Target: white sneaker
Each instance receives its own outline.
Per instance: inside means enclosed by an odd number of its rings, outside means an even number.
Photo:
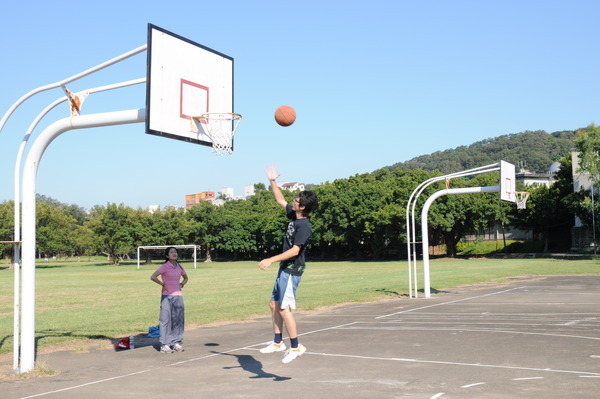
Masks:
[[[291,348],[287,350],[282,361],[282,362],[286,364],[291,362],[293,360],[305,353],[306,349],[301,343],[298,348]]]
[[[272,342],[267,346],[261,349],[260,350],[261,353],[270,353],[283,351],[287,348],[286,347],[285,343],[283,341],[279,343]]]
[[[184,347],[180,344],[178,343],[174,345],[172,349],[174,350],[172,351],[182,352],[184,351]]]

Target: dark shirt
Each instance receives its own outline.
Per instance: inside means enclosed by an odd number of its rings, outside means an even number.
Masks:
[[[300,251],[298,255],[294,257],[281,262],[280,263],[280,268],[289,274],[301,276],[303,273],[306,266],[305,263],[305,252],[308,240],[312,233],[311,223],[309,218],[297,219],[295,211],[292,210],[292,207],[289,203],[286,207],[287,216],[291,221],[289,222],[283,243],[283,252],[284,252],[290,249],[295,245],[300,247]]]

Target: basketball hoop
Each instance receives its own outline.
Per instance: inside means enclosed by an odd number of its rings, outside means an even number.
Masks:
[[[233,153],[233,137],[242,118],[242,115],[234,113],[206,113],[199,116],[194,116],[190,118],[192,132],[198,133],[200,129],[212,140],[213,153],[218,155],[229,154]]]
[[[515,192],[516,201],[517,207],[517,209],[526,209],[526,203],[528,198],[530,194],[529,192]]]

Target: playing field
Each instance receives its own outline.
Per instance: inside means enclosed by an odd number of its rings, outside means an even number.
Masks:
[[[85,346],[88,340],[103,340],[108,343],[116,337],[147,332],[148,327],[158,323],[159,287],[148,279],[158,265],[143,265],[139,271],[134,260],[114,267],[102,260],[80,261],[71,260],[67,262],[39,262],[36,273],[36,341],[38,350],[52,347]],[[199,263],[197,269],[189,262],[185,264],[190,280],[184,291],[186,309],[186,328],[226,321],[239,321],[269,314],[268,301],[277,269],[273,266],[265,272],[258,269],[256,262],[225,262]],[[308,311],[347,302],[366,302],[408,295],[408,281],[406,261],[392,262],[310,262],[298,292],[298,311]],[[500,282],[509,277],[527,275],[593,274],[600,275],[600,263],[594,260],[517,259],[474,259],[470,260],[435,260],[431,262],[431,291],[491,281]],[[0,271],[0,353],[12,352],[13,342],[13,272],[4,264]],[[422,275],[418,286],[422,287]]]

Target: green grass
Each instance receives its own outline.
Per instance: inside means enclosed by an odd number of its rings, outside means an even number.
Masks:
[[[36,337],[38,349],[81,345],[90,340],[110,340],[131,334],[147,333],[148,327],[158,323],[160,288],[148,279],[159,264],[144,266],[138,271],[134,261],[123,262],[121,266],[111,266],[102,259],[77,261],[73,259],[66,262],[55,261],[38,263],[36,273]],[[267,271],[259,270],[256,262],[198,263],[197,269],[189,262],[184,264],[191,280],[184,290],[187,328],[223,321],[238,321],[269,314],[268,303],[277,268],[275,264]],[[367,302],[406,295],[408,291],[407,265],[405,261],[391,262],[310,262],[298,292],[299,311],[306,311],[348,302]],[[452,260],[445,259],[430,261],[432,291],[490,281],[502,282],[513,276],[527,275],[584,274],[600,275],[600,262],[593,260],[570,261],[549,259],[490,259]],[[13,316],[13,272],[4,265],[0,270],[0,353],[12,352]],[[423,278],[420,274],[419,283],[421,289]]]
[[[460,254],[469,256],[476,255],[487,255],[493,253],[500,253],[504,252],[513,253],[522,253],[543,252],[544,248],[544,241],[538,241],[506,240],[506,248],[503,240],[485,241],[479,240],[474,242],[459,242],[457,246],[457,250]]]

